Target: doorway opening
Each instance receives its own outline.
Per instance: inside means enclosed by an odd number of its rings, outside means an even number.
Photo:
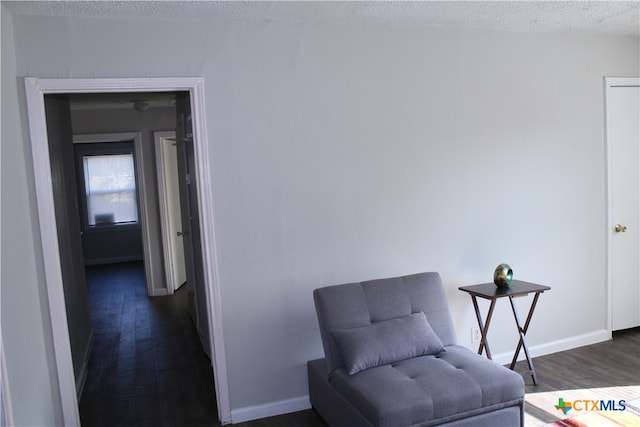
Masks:
[[[155,205],[148,195],[153,193],[145,176],[145,154],[142,131],[105,133],[104,129],[113,129],[116,123],[130,120],[132,128],[139,128],[136,119],[123,110],[115,111],[110,117],[101,110],[86,110],[86,101],[79,108],[74,97],[70,97],[71,123],[74,163],[64,172],[71,181],[73,177],[72,166],[75,166],[75,177],[83,254],[85,265],[101,264],[139,260],[144,261],[148,296],[157,296],[167,294],[154,269],[162,266],[156,261],[156,239],[152,227]],[[89,129],[100,133],[84,133]],[[51,148],[53,135],[49,135]],[[110,105],[101,101],[101,105]],[[64,152],[69,149],[62,146]],[[48,95],[44,101],[49,102]]]
[[[215,253],[211,195],[204,190],[210,181],[204,117],[204,96],[201,78],[141,79],[48,79],[26,78],[25,82],[37,197],[42,249],[53,336],[55,358],[62,405],[64,424],[80,424],[74,369],[67,318],[62,267],[66,250],[60,243],[56,219],[61,217],[56,211],[53,193],[56,177],[50,161],[50,148],[47,125],[53,122],[45,108],[45,95],[89,93],[119,93],[138,94],[148,92],[182,92],[188,95],[186,105],[191,110],[188,114],[191,140],[191,173],[196,185],[191,189],[197,197],[194,206],[200,216],[198,234],[201,239],[200,243],[202,267],[200,278],[202,285],[202,308],[199,322],[203,322],[208,329],[201,337],[210,356],[219,418],[222,423],[230,422],[230,413],[221,321],[221,306],[215,266]]]
[[[154,132],[157,177],[160,213],[161,234],[163,241],[165,270],[166,274],[166,290],[171,295],[187,281],[184,248],[180,238],[183,234],[182,227],[182,214],[180,209],[178,177],[179,175],[177,155],[178,156],[175,131]]]

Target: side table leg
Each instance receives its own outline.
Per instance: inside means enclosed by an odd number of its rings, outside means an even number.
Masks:
[[[483,349],[486,350],[487,358],[492,360],[491,352],[490,351],[487,336],[488,331],[492,315],[495,305],[496,300],[492,298],[489,310],[487,315],[486,324],[483,325],[483,323],[477,300],[475,295],[471,295],[472,299],[476,316],[481,333],[481,339],[478,351],[478,354],[482,355]]]
[[[534,385],[537,385],[537,378],[532,359],[530,356],[525,337],[540,293],[535,293],[533,301],[528,313],[524,326],[522,326],[519,318],[515,304],[511,295],[509,298],[520,337],[515,353],[510,366],[510,369],[514,369],[517,359],[521,349],[524,349],[525,354],[529,369]]]

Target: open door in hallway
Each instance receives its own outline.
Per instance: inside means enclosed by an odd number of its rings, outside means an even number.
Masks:
[[[202,343],[205,352],[211,359],[209,335],[210,336],[202,259],[202,252],[198,203],[195,179],[195,158],[192,119],[189,94],[185,92],[176,93],[176,110],[177,114],[176,133],[176,138],[178,158],[178,170],[182,224],[183,228],[181,234],[183,239],[186,269],[189,309]]]
[[[165,269],[167,285],[167,293],[172,294],[186,283],[186,271],[182,232],[182,222],[180,201],[177,148],[175,130],[165,132],[154,132],[158,188],[160,208],[160,219],[161,223]]]

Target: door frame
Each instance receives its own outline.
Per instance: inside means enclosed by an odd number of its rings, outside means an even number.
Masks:
[[[219,418],[223,424],[231,422],[231,416],[228,381],[222,323],[222,304],[218,277],[213,215],[213,198],[205,183],[211,183],[204,95],[204,82],[202,77],[156,78],[59,79],[25,77],[25,85],[29,128],[34,174],[40,238],[53,340],[54,356],[61,399],[64,425],[80,425],[78,403],[67,322],[55,216],[44,102],[44,96],[48,94],[71,93],[171,92],[186,91],[190,93],[194,139],[203,143],[195,143],[196,179],[196,189],[199,199],[198,207],[201,220],[201,231],[205,294],[210,335],[210,349]]]
[[[640,86],[640,77],[604,77],[605,126],[605,141],[606,157],[605,161],[606,179],[606,247],[605,251],[606,257],[606,264],[605,291],[606,295],[605,318],[605,326],[610,338],[611,338],[613,330],[613,274],[612,268],[613,260],[613,234],[614,230],[613,203],[612,197],[613,191],[612,162],[612,130],[610,106],[608,100],[610,96],[610,92],[614,87],[636,86]]]
[[[159,296],[164,295],[167,293],[153,288],[152,275],[153,258],[151,255],[151,247],[149,239],[150,234],[148,213],[149,211],[148,202],[146,196],[146,188],[144,178],[144,160],[142,150],[142,137],[141,132],[130,132],[103,133],[93,134],[73,134],[73,144],[86,143],[98,143],[121,142],[132,141],[134,145],[135,175],[137,192],[136,192],[142,240],[142,244],[145,275],[148,296]]]
[[[0,403],[0,425],[4,425],[11,426],[15,425],[13,416],[8,375],[8,370],[6,366],[6,362],[4,352],[4,340],[2,335],[2,331],[0,331]]]

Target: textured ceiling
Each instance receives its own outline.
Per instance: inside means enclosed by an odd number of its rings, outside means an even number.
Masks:
[[[190,17],[201,19],[279,21],[293,23],[333,23],[337,24],[360,23],[414,25],[530,32],[588,32],[635,35],[640,37],[640,2],[636,1],[405,1],[344,1],[331,2],[309,1],[272,1],[266,2],[252,1],[8,1],[2,0],[13,15],[93,16],[98,17]]]

